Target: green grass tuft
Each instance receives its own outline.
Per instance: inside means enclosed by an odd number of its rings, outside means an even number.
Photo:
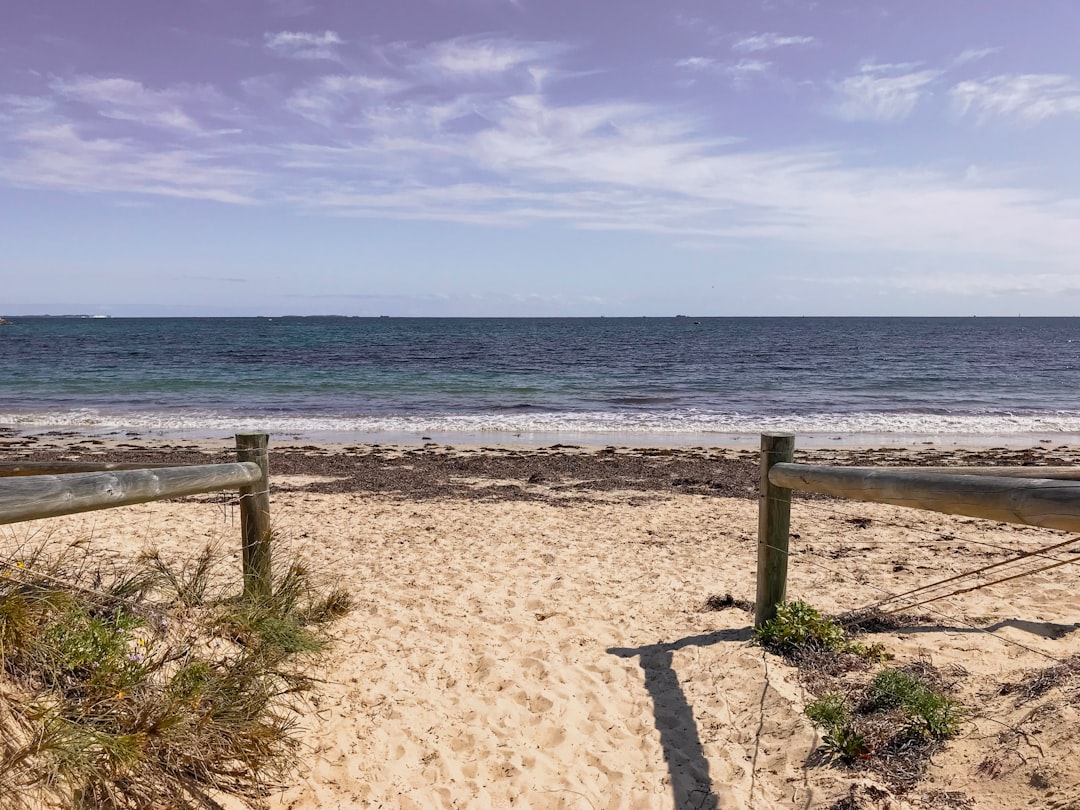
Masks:
[[[910,731],[930,740],[941,740],[957,734],[962,716],[961,708],[956,701],[935,690],[921,678],[900,669],[890,668],[881,671],[868,686],[865,701],[866,706],[872,711],[879,710],[901,709],[908,718]]]
[[[224,559],[209,548],[194,560],[176,567],[155,554],[108,572],[87,564],[89,552],[69,549],[69,557],[50,558],[38,553],[0,562],[0,810],[33,806],[132,808],[219,808],[216,797],[231,795],[254,807],[287,779],[297,763],[296,725],[315,682],[304,673],[328,641],[322,626],[347,612],[351,601],[343,591],[318,588],[302,564],[288,565],[268,598],[257,603],[231,597],[219,569]]]
[[[846,698],[839,692],[827,692],[808,704],[805,709],[805,714],[815,725],[831,729],[842,725],[848,720],[849,716]]]

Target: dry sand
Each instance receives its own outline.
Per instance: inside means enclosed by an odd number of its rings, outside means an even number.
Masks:
[[[326,451],[310,448],[272,453],[274,519],[283,546],[296,550],[355,596],[356,609],[334,627],[338,639],[325,664],[326,685],[303,729],[307,769],[272,807],[471,808],[883,808],[887,807],[1080,808],[1078,698],[1057,690],[1020,707],[1000,686],[1080,651],[1077,568],[1069,565],[917,609],[919,621],[871,635],[903,663],[923,658],[950,674],[969,712],[960,736],[934,757],[925,780],[899,798],[880,775],[828,765],[813,754],[821,739],[802,712],[808,695],[796,669],[751,643],[756,537],[753,454],[719,451],[450,451],[444,448]],[[793,549],[789,593],[834,614],[865,605],[880,597],[1005,558],[1006,549],[1033,549],[1066,538],[1063,534],[867,504],[798,498],[792,513]],[[16,542],[39,530],[62,536],[89,536],[104,554],[133,554],[151,545],[175,553],[194,552],[212,537],[239,542],[230,509],[208,496],[5,527],[5,543]],[[1076,451],[1062,448],[1017,455],[981,452],[971,457],[995,463],[1076,461]],[[10,447],[2,458],[87,455],[60,439]],[[840,460],[940,462],[941,454],[841,451]],[[143,458],[141,449],[92,446],[110,457]],[[727,594],[734,604],[706,610],[708,597]],[[192,461],[191,450],[172,447],[171,457]]]

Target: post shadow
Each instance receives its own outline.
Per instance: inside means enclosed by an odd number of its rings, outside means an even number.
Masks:
[[[750,627],[736,630],[723,630],[701,635],[687,637],[671,643],[662,643],[632,648],[608,648],[607,653],[626,658],[638,657],[644,674],[645,686],[653,701],[655,725],[660,735],[663,754],[670,774],[675,810],[719,810],[718,796],[712,791],[708,760],[705,755],[693,712],[673,667],[673,652],[691,646],[709,646],[722,642],[744,642],[753,637]]]

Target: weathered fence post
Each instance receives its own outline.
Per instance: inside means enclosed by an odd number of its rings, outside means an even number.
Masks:
[[[262,471],[261,479],[249,486],[241,487],[239,491],[242,536],[244,596],[256,598],[269,594],[272,589],[270,507],[269,496],[268,435],[261,433],[236,433],[237,460],[255,462]]]
[[[774,486],[769,480],[769,470],[776,463],[793,461],[794,435],[785,433],[761,434],[760,485],[757,582],[755,606],[755,627],[775,617],[778,605],[784,601],[786,589],[790,524],[790,509],[791,489]]]

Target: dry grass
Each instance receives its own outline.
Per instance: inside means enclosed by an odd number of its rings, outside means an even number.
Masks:
[[[0,560],[0,809],[46,804],[97,808],[218,807],[217,797],[230,794],[252,805],[290,777],[297,763],[296,729],[314,682],[308,673],[327,641],[325,624],[348,609],[348,596],[340,591],[321,592],[301,564],[288,565],[269,596],[255,603],[231,596],[237,585],[222,574],[223,557],[210,548],[184,564],[174,566],[155,553],[134,562],[106,565],[75,544],[60,556],[48,556],[40,546]]]
[[[1016,706],[1038,699],[1054,689],[1059,689],[1062,693],[1065,702],[1080,702],[1080,654],[1052,666],[1028,672],[1023,680],[1002,685],[999,690],[1000,695],[1015,695]]]

